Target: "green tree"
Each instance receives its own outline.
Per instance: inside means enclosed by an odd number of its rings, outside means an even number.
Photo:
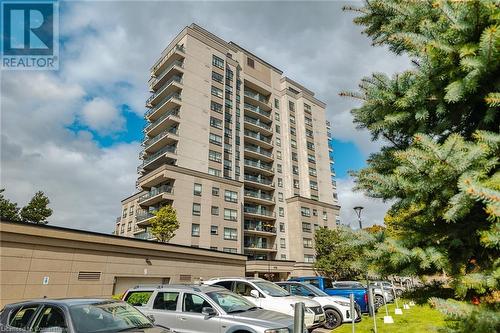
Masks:
[[[4,197],[3,193],[6,189],[0,189],[0,217],[2,220],[11,221],[15,222],[20,220],[19,213],[19,209],[16,203],[11,202],[10,200]]]
[[[151,220],[151,234],[155,236],[159,242],[167,242],[174,237],[176,231],[179,227],[179,223],[177,219],[177,214],[175,209],[170,205],[168,205],[161,208],[153,214],[156,216]]]
[[[467,292],[486,293],[499,287],[500,275],[500,229],[499,225],[500,177],[498,172],[499,140],[498,133],[500,97],[500,4],[494,0],[448,1],[444,0],[424,1],[371,0],[359,8],[345,8],[359,13],[354,22],[365,27],[364,33],[372,39],[374,45],[384,45],[397,54],[404,54],[411,59],[414,68],[390,77],[379,72],[362,79],[359,92],[344,92],[340,94],[361,100],[362,105],[352,111],[355,123],[371,132],[373,139],[383,139],[385,146],[370,157],[366,168],[355,174],[357,188],[372,197],[395,201],[385,218],[388,238],[368,254],[374,267],[383,273],[414,274],[446,273],[452,277],[457,295],[464,296]]]
[[[53,211],[48,206],[50,202],[49,198],[41,191],[37,191],[28,204],[21,209],[20,214],[22,221],[25,222],[40,224],[48,224],[47,218],[51,216]]]

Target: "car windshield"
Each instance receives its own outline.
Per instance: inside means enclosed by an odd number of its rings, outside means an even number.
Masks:
[[[125,331],[140,328],[149,328],[154,326],[150,320],[132,306],[124,302],[113,302],[106,301],[98,303],[75,305],[69,307],[71,318],[77,332],[83,333],[104,332],[110,332]]]
[[[274,297],[281,297],[290,296],[290,295],[287,291],[275,284],[270,282],[264,281],[260,281],[258,282],[254,282],[255,285],[261,289],[264,294]]]
[[[313,285],[306,285],[304,286],[317,296],[329,296],[329,295],[320,289]]]
[[[226,313],[230,313],[243,312],[256,308],[255,305],[250,302],[243,297],[234,293],[226,291],[217,291],[213,292],[210,292],[206,294],[221,307]]]

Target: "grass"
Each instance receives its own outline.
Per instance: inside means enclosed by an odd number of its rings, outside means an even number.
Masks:
[[[384,324],[383,319],[386,314],[385,307],[381,307],[378,312],[376,317],[378,333],[398,333],[402,332],[409,333],[428,333],[437,332],[439,328],[444,327],[445,323],[445,318],[440,312],[435,309],[430,308],[428,304],[416,305],[407,310],[403,310],[403,315],[394,315],[395,304],[388,304],[389,315],[394,319],[394,324]],[[355,324],[355,333],[369,333],[373,332],[373,318],[368,316],[363,316],[363,320],[360,322]],[[347,323],[332,331],[334,333],[352,333],[352,324],[347,324]],[[402,302],[399,300],[400,309],[403,307]]]

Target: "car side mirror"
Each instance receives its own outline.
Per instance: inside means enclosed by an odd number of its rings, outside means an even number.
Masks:
[[[202,314],[205,315],[205,319],[207,319],[216,316],[217,313],[216,312],[212,307],[203,307],[202,310]]]
[[[66,332],[65,328],[61,327],[45,327],[47,328],[43,328],[38,332],[43,333],[62,333]]]
[[[256,290],[254,289],[250,291],[250,296],[257,299],[258,298],[260,297],[259,292]]]

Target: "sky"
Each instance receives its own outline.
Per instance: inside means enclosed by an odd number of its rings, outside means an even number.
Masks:
[[[120,201],[134,192],[145,108],[148,91],[149,68],[168,44],[185,26],[196,23],[227,41],[233,41],[284,71],[285,75],[314,91],[319,99],[327,103],[327,117],[332,123],[338,190],[342,224],[357,225],[353,206],[362,205],[364,225],[381,224],[389,204],[365,197],[361,192],[353,192],[354,182],[347,172],[365,167],[367,157],[381,147],[382,142],[372,142],[368,131],[356,129],[352,122],[351,109],[358,106],[357,102],[337,95],[344,90],[355,90],[362,77],[375,72],[395,73],[409,68],[408,59],[394,55],[384,48],[371,46],[371,42],[352,21],[355,14],[341,11],[344,5],[362,5],[358,2],[321,1],[293,2],[224,2],[108,1],[104,2],[70,1],[60,3],[60,69],[56,71],[1,71],[1,107],[0,130],[1,156],[0,181],[7,197],[22,206],[39,190],[43,190],[51,200],[50,207],[54,210],[50,224],[110,233],[121,210]]]

